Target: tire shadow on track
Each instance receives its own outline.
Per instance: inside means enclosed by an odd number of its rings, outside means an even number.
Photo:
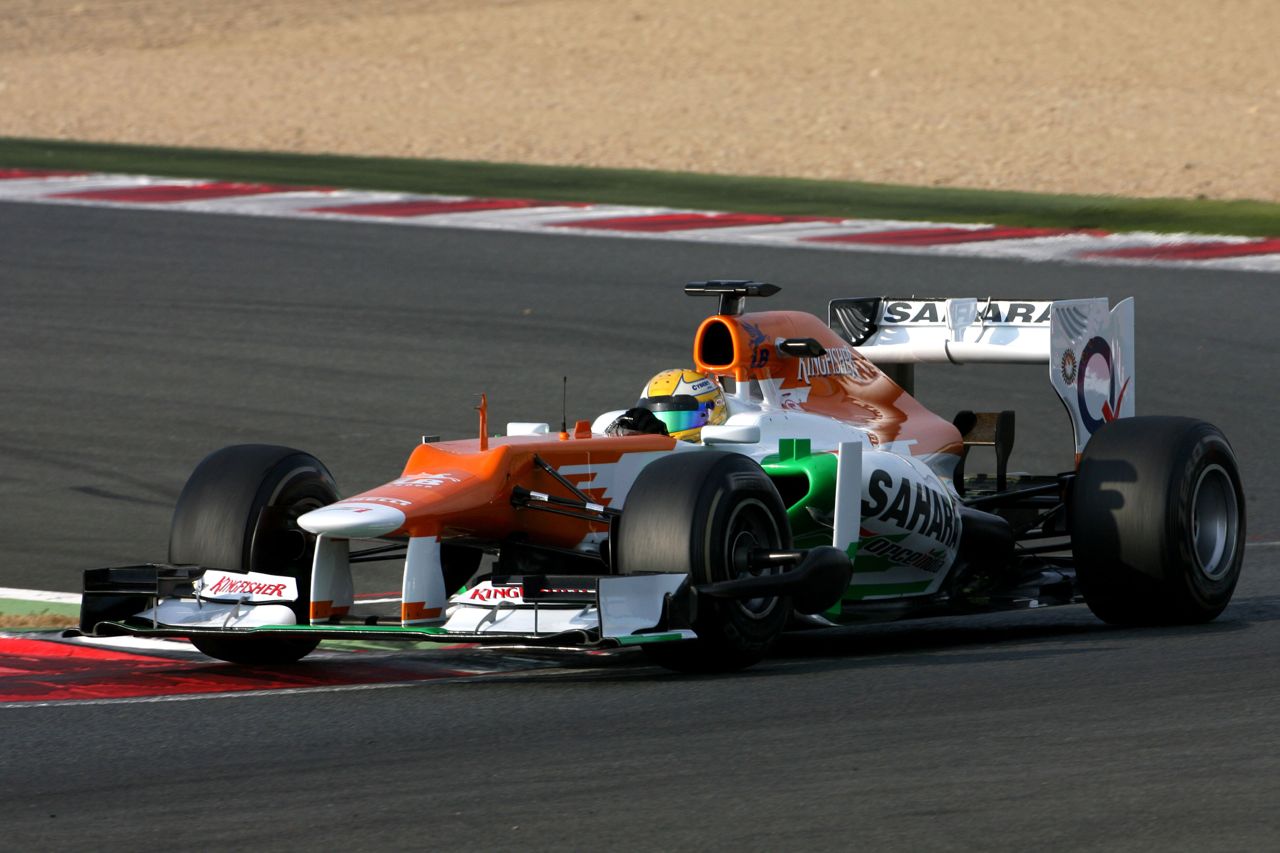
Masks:
[[[1087,650],[1097,639],[1143,637],[1181,636],[1189,632],[1217,632],[1243,630],[1252,619],[1242,612],[1234,612],[1219,621],[1203,625],[1130,628],[1107,625],[1085,614],[1082,618],[1063,621],[1008,624],[975,624],[960,621],[966,617],[950,617],[950,621],[907,622],[796,632],[785,635],[775,651],[775,656],[796,658],[815,657],[867,657],[907,652],[951,650],[964,647],[989,646],[996,652],[1002,646],[1051,640],[1072,642]],[[1267,618],[1280,618],[1280,614],[1270,614]]]
[[[1254,623],[1263,623],[1280,621],[1280,595],[1259,595],[1246,597],[1237,597],[1218,620],[1208,624],[1211,626],[1235,622]]]
[[[559,685],[608,682],[773,678],[803,673],[866,670],[907,666],[948,666],[1018,662],[1111,655],[1137,641],[1232,635],[1249,630],[1254,620],[1231,609],[1218,621],[1204,625],[1142,628],[1118,628],[1103,624],[1083,610],[1045,623],[1038,614],[1034,623],[1022,621],[1010,625],[1008,613],[969,618],[990,620],[985,624],[958,623],[955,618],[925,620],[787,633],[767,658],[755,666],[737,672],[697,675],[672,672],[656,666],[638,649],[599,655],[589,660],[579,653],[563,653],[559,666],[502,675],[501,680],[531,685]],[[472,680],[489,681],[490,677],[480,676]],[[1280,614],[1269,614],[1267,618],[1280,618]]]

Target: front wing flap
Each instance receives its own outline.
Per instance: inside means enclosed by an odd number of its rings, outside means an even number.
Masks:
[[[420,626],[409,628],[394,626],[334,625],[326,626],[285,625],[243,629],[228,629],[153,627],[126,621],[98,623],[96,636],[135,636],[189,638],[193,636],[258,635],[305,637],[335,640],[390,640],[446,643],[557,648],[598,649],[694,639],[697,635],[690,629],[661,630],[619,637],[603,637],[592,631],[572,631],[547,634],[473,633]]]

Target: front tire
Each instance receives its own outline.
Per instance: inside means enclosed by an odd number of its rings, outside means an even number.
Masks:
[[[744,557],[752,548],[790,549],[791,537],[783,502],[772,482],[756,462],[737,454],[711,450],[672,454],[647,465],[629,491],[619,524],[616,558],[619,570],[625,574],[653,572],[688,573],[693,585],[733,579],[748,573]],[[741,601],[699,598],[693,628],[699,639],[687,642],[641,646],[660,665],[680,671],[734,671],[755,663],[771,648],[788,620],[790,605],[785,597],[766,597]]]
[[[211,453],[193,471],[177,502],[171,526],[168,562],[241,572],[259,571],[296,578],[300,598],[291,606],[298,624],[309,623],[310,576],[316,538],[296,525],[298,516],[338,500],[336,484],[326,467],[314,456],[291,448],[268,445],[236,445]],[[296,662],[314,650],[320,640],[265,636],[192,636],[192,644],[204,654],[225,661],[249,665],[270,665]]]
[[[1209,423],[1180,417],[1144,417],[1115,420],[1095,434],[1085,449],[1074,484],[1071,506],[1072,545],[1078,580],[1088,606],[1101,620],[1118,625],[1190,624],[1207,622],[1217,617],[1228,604],[1241,572],[1245,538],[1245,500],[1235,455],[1222,433]]]

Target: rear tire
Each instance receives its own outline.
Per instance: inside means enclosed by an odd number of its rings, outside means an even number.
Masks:
[[[1234,453],[1220,430],[1205,422],[1180,417],[1144,417],[1117,420],[1103,427],[1086,446],[1074,484],[1071,506],[1071,530],[1077,577],[1088,606],[1101,620],[1118,625],[1190,624],[1210,621],[1220,614],[1230,600],[1241,571],[1245,538],[1245,499]]]
[[[773,483],[757,464],[743,455],[714,451],[676,453],[651,463],[641,473],[626,498],[618,530],[616,556],[618,568],[623,574],[656,572],[687,573],[693,585],[733,579],[748,573],[740,564],[750,548],[790,549],[791,537],[783,503]],[[693,624],[698,640],[641,646],[654,661],[667,668],[692,672],[734,671],[756,663],[772,646],[788,620],[790,606],[787,598],[771,597],[742,601],[699,598]]]
[[[171,526],[168,561],[240,572],[259,571],[296,578],[300,598],[291,606],[298,624],[309,624],[310,577],[316,537],[297,526],[298,516],[338,500],[336,484],[326,467],[312,455],[291,448],[268,445],[236,445],[211,453],[193,471],[177,502]],[[210,657],[246,665],[270,665],[296,662],[315,649],[320,640],[265,636],[192,636],[192,645]]]

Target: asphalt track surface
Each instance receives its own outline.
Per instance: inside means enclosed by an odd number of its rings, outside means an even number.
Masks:
[[[686,363],[693,327],[712,306],[678,293],[685,279],[752,276],[784,285],[776,305],[822,311],[828,298],[853,295],[1137,296],[1138,411],[1205,416],[1231,438],[1245,471],[1251,543],[1236,601],[1208,627],[1138,631],[1107,629],[1081,606],[960,621],[902,623],[790,638],[776,656],[742,675],[698,678],[667,675],[632,655],[605,662],[574,658],[549,671],[379,689],[114,705],[0,708],[0,849],[241,847],[685,849],[1274,849],[1280,828],[1279,546],[1276,345],[1280,282],[1275,275],[1140,268],[1109,268],[839,253],[0,204],[0,586],[75,590],[83,567],[163,557],[170,509],[188,472],[207,451],[246,440],[293,444],[324,458],[348,492],[389,480],[423,432],[457,437],[474,432],[474,394],[488,392],[493,420],[560,420],[560,377],[568,374],[570,420],[627,404],[655,370]],[[1069,464],[1068,427],[1040,369],[965,368],[922,371],[919,396],[939,410],[1013,408],[1020,414],[1014,469],[1058,470]]]

